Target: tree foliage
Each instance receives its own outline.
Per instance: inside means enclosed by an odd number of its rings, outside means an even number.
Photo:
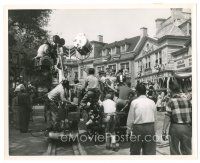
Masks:
[[[8,30],[9,59],[11,55],[15,55],[22,54],[23,56],[24,61],[20,63],[24,64],[19,66],[21,66],[25,67],[26,71],[30,72],[32,68],[31,65],[31,59],[36,55],[38,47],[49,37],[48,35],[48,31],[43,28],[48,24],[48,23],[52,10],[9,10],[8,13]]]
[[[19,43],[25,47],[28,48],[34,48],[48,37],[48,33],[43,27],[47,25],[51,11],[52,10],[9,10],[8,14],[9,20],[8,19],[9,35],[9,46],[11,47]]]

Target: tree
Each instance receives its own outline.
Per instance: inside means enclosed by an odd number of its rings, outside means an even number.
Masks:
[[[11,58],[15,57],[18,55],[23,55],[23,62],[21,62],[15,63],[15,65],[13,68],[16,72],[16,63],[18,67],[24,67],[25,71],[29,73],[30,75],[32,72],[31,61],[34,56],[37,52],[38,47],[49,37],[48,32],[44,28],[48,23],[52,10],[9,10],[8,13],[8,34],[9,44],[8,42],[9,48],[9,58],[10,62],[9,67],[11,70],[13,65],[12,59]],[[21,70],[21,68],[17,69]],[[16,81],[16,76],[15,79]]]
[[[8,17],[9,17],[8,21],[9,33],[9,46],[17,45],[16,44],[16,42],[18,42],[24,46],[30,48],[32,48],[39,45],[41,42],[42,41],[48,37],[48,33],[43,27],[47,25],[49,20],[49,17],[51,13],[51,10],[9,10],[8,13]]]

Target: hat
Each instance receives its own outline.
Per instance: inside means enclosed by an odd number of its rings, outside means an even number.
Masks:
[[[106,97],[104,98],[108,99],[112,99],[112,95],[110,94],[106,94]]]
[[[23,84],[20,84],[15,88],[15,92],[25,91],[26,89],[24,85]]]

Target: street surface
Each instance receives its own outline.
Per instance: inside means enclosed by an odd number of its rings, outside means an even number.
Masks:
[[[21,133],[16,129],[12,126],[10,126],[9,135],[9,154],[12,156],[20,156],[24,155],[29,156],[36,156],[47,155],[48,143],[48,142],[44,135],[40,130],[45,129],[46,125],[44,121],[43,112],[43,107],[39,106],[35,106],[37,107],[34,107],[33,122],[31,120],[29,128],[32,132],[26,133]],[[105,144],[104,142],[96,144],[92,141],[81,142],[80,140],[80,145],[78,145],[75,148],[81,148],[83,154],[92,155],[129,155],[129,144],[131,143],[127,142],[119,143],[119,150],[117,151],[108,150],[105,148]],[[169,155],[169,149],[168,142],[166,141],[162,141],[161,139],[161,135],[164,116],[164,112],[157,112],[157,120],[156,124],[157,132],[157,155]],[[56,155],[73,155],[76,153],[74,147],[70,143],[66,144],[59,143],[56,147]],[[81,126],[80,136],[85,134],[83,125],[81,123],[82,128]]]

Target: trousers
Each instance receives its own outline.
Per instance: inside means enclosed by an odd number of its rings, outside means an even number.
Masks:
[[[155,137],[154,123],[147,123],[145,124],[137,124],[133,125],[132,132],[131,136],[130,137],[131,144],[130,145],[130,154],[133,155],[140,155],[142,149],[142,154],[145,155],[155,155],[156,153],[156,140],[154,139]]]
[[[169,134],[170,138],[169,139],[170,147],[170,151],[171,155],[191,155],[192,153],[191,147],[192,147],[191,143],[192,135],[192,127],[191,125],[183,124],[173,124],[173,122],[170,126],[169,130]]]

